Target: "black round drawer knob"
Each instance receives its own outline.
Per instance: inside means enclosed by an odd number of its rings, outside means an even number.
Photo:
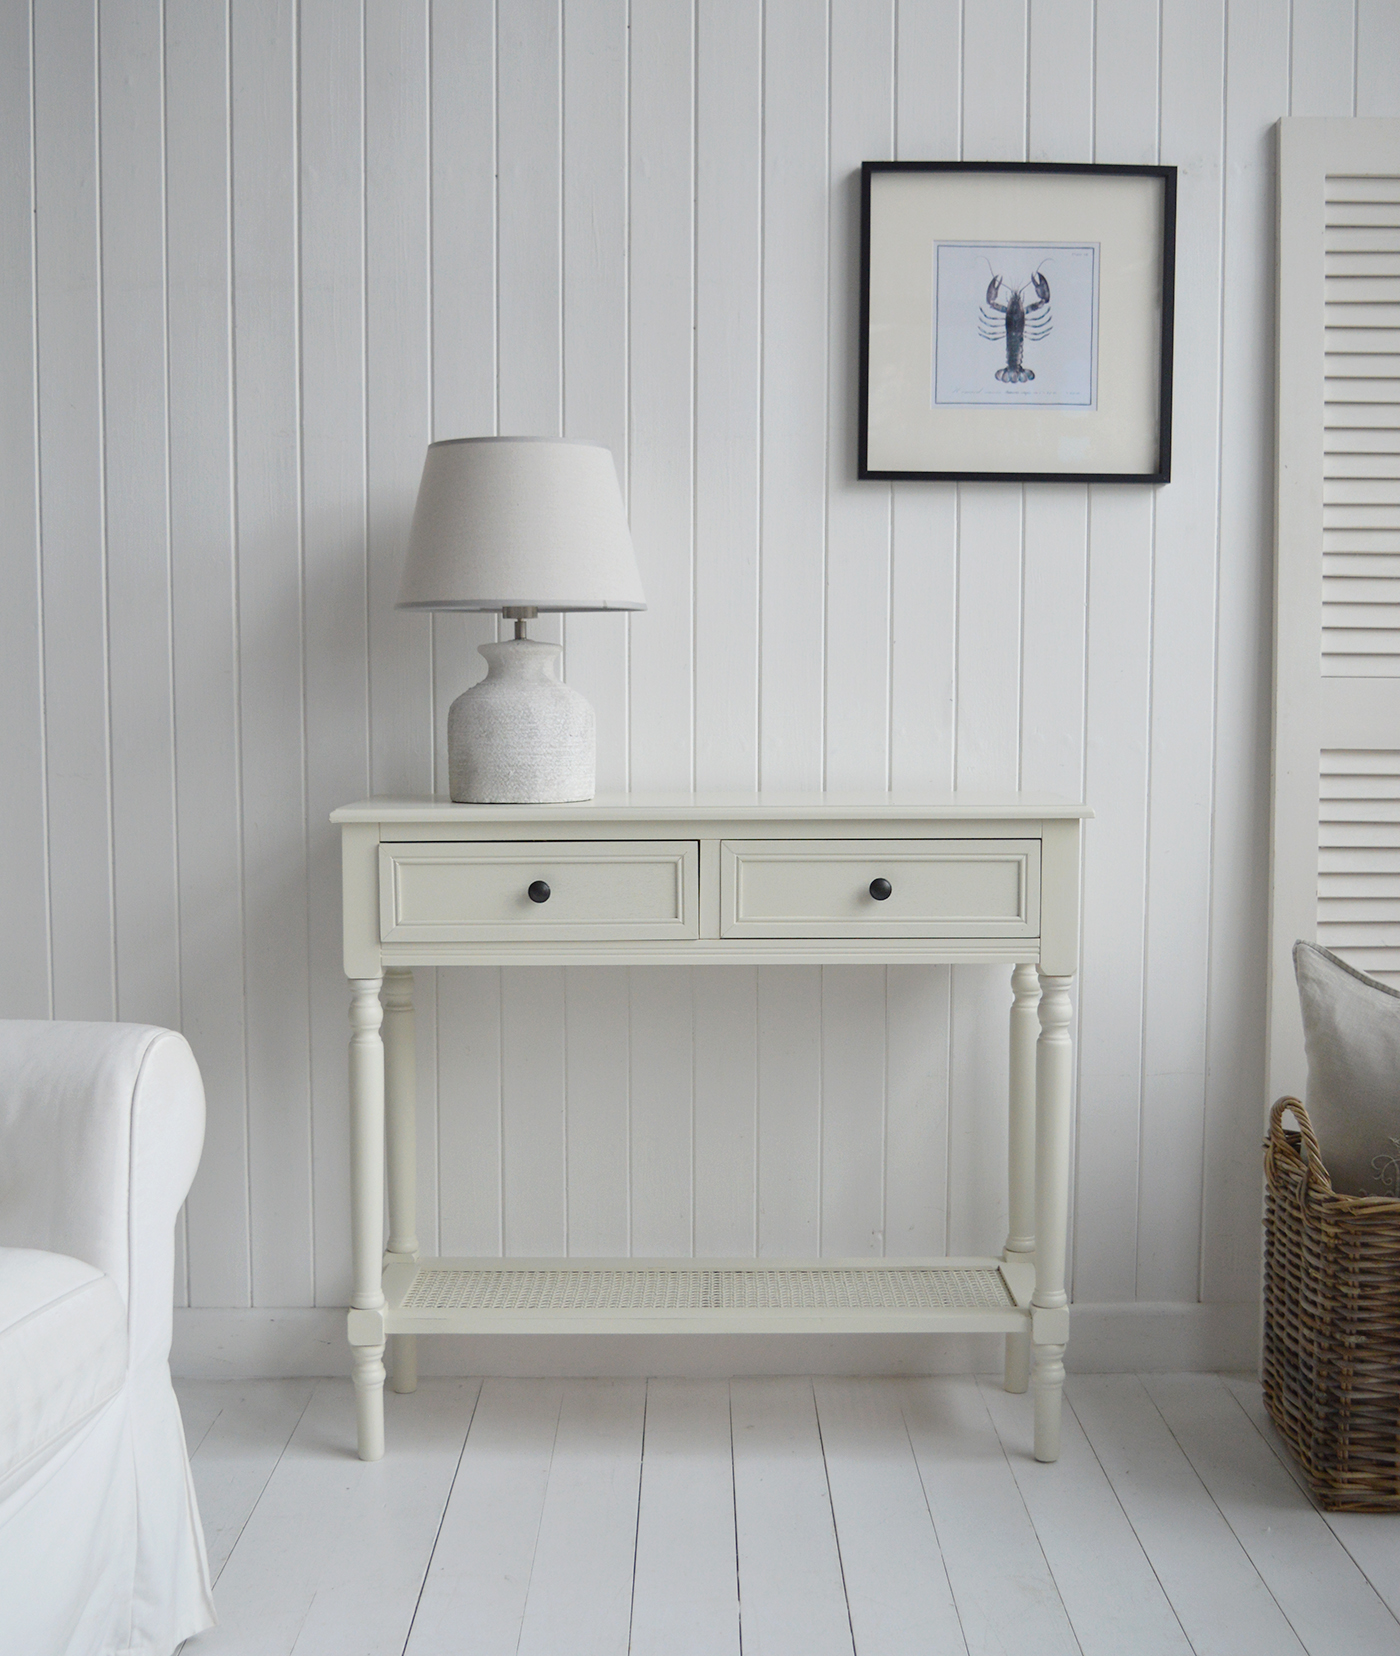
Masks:
[[[551,889],[548,883],[542,880],[534,880],[527,889],[527,895],[532,902],[539,904],[545,903],[550,898]]]
[[[873,880],[869,887],[869,894],[875,901],[885,901],[892,895],[892,885],[888,879],[881,877]]]

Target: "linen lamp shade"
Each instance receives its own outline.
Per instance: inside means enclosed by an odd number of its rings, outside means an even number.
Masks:
[[[398,607],[416,609],[582,611],[644,609],[645,603],[611,452],[599,445],[539,438],[472,438],[436,442],[429,445],[412,524]]]
[[[449,789],[452,800],[466,803],[553,803],[592,797],[595,773],[595,715],[587,701],[559,678],[560,646],[526,638],[525,621],[540,611],[641,610],[645,604],[611,452],[604,447],[552,438],[461,438],[430,444],[416,502],[398,605],[413,610],[497,610],[516,621],[515,639],[478,646],[488,665],[488,676],[455,699],[448,716]]]

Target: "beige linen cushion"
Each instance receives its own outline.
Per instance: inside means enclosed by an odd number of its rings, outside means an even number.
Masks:
[[[1352,967],[1330,951],[1300,940],[1294,945],[1293,958],[1300,997],[1308,1070],[1306,1106],[1335,1190],[1348,1195],[1396,1195],[1400,1161],[1400,993]]]

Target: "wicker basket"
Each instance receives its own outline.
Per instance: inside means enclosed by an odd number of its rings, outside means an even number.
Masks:
[[[1296,1456],[1320,1505],[1335,1510],[1400,1511],[1400,1198],[1342,1196],[1333,1189],[1304,1106],[1288,1097],[1273,1106],[1265,1149],[1266,1176],[1263,1392],[1272,1420]],[[1283,1117],[1291,1112],[1299,1130],[1284,1130]]]

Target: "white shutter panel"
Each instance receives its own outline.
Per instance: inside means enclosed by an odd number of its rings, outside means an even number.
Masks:
[[[1293,118],[1279,122],[1278,352],[1273,841],[1270,921],[1269,1094],[1302,1093],[1307,1075],[1290,953],[1295,937],[1314,939],[1366,971],[1400,988],[1400,121]]]

